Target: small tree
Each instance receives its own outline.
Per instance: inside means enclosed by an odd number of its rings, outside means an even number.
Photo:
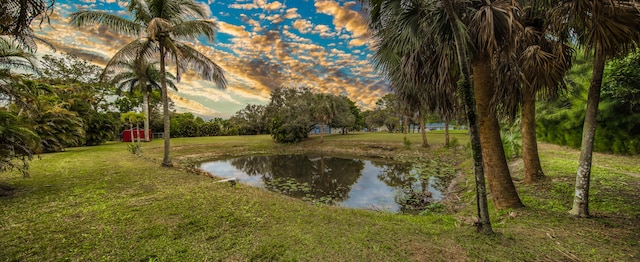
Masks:
[[[140,145],[141,139],[139,135],[134,133],[133,125],[135,122],[136,128],[136,133],[138,132],[140,122],[144,122],[144,114],[132,112],[128,112],[121,115],[121,121],[124,123],[128,123],[130,128],[131,141],[131,145],[129,147],[132,153],[139,155],[141,154],[141,147]],[[135,138],[137,138],[137,146],[135,143]]]

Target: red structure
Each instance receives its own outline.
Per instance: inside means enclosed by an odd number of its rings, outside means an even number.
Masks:
[[[133,142],[137,141],[138,138],[140,138],[140,141],[144,141],[145,134],[144,133],[144,129],[135,128],[131,129],[127,129],[121,132],[121,141],[124,142]],[[151,130],[148,130],[149,136],[149,141],[153,140],[152,139],[151,133],[152,134]]]

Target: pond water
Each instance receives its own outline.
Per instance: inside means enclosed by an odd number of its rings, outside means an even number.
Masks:
[[[372,160],[353,159],[316,155],[298,155],[248,156],[202,163],[199,168],[221,178],[237,178],[241,183],[264,188],[276,192],[310,201],[332,204],[346,207],[392,211],[400,211],[407,192],[420,192],[424,195],[428,195],[431,201],[442,199],[448,183],[435,176],[421,176],[417,174],[424,172],[410,164]]]

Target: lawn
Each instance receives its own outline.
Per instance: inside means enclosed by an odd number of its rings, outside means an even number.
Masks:
[[[0,261],[209,261],[213,260],[234,261],[462,261],[469,260],[500,261],[632,261],[640,258],[640,157],[595,154],[592,181],[591,209],[595,217],[581,220],[567,215],[570,208],[579,151],[546,144],[540,144],[542,163],[548,178],[536,185],[523,185],[521,160],[512,161],[513,176],[526,208],[516,210],[492,211],[491,219],[497,235],[479,236],[472,225],[475,212],[472,175],[466,134],[452,134],[461,146],[453,149],[442,148],[443,133],[430,132],[430,148],[421,148],[420,133],[406,136],[411,145],[406,145],[402,134],[357,134],[325,136],[322,144],[317,136],[295,145],[275,145],[269,136],[245,136],[171,139],[175,168],[161,168],[162,140],[144,143],[141,158],[131,154],[124,143],[114,142],[94,147],[71,148],[64,152],[44,155],[31,163],[31,178],[23,178],[19,173],[0,173]],[[264,190],[242,185],[232,187],[225,183],[215,183],[212,178],[187,171],[194,161],[237,155],[286,153],[317,152],[365,157],[380,157],[416,161],[436,157],[454,162],[461,172],[455,191],[447,202],[447,212],[422,215],[408,215],[342,208],[308,203]]]

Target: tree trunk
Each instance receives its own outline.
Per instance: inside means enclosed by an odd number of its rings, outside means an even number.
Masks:
[[[141,137],[139,135],[139,122],[137,122],[136,125],[137,142],[136,150],[136,154],[139,154],[141,149]]]
[[[478,124],[480,139],[482,147],[484,164],[491,193],[494,204],[497,209],[517,208],[523,207],[510,174],[500,135],[500,129],[492,99],[494,94],[494,83],[492,74],[491,61],[489,55],[478,55],[472,60],[473,74],[473,85],[476,98],[476,107],[478,115]]]
[[[450,23],[453,31],[457,59],[460,70],[461,81],[458,82],[469,126],[470,140],[474,165],[474,173],[476,189],[476,200],[479,224],[478,222],[477,232],[484,234],[493,234],[489,216],[483,162],[483,154],[481,149],[481,145],[478,132],[476,110],[473,91],[470,81],[471,72],[469,66],[468,60],[462,35],[461,34],[461,29],[458,25],[459,19],[453,8],[453,4],[451,0],[446,0],[443,2],[447,13],[451,19]]]
[[[423,143],[422,142],[422,147],[429,147],[429,145],[427,139],[425,127],[424,118],[422,114],[422,111],[419,112],[420,120],[420,130],[422,135],[422,139]]]
[[[588,94],[588,99],[583,128],[583,132],[579,165],[576,177],[575,194],[572,208],[569,213],[574,216],[589,217],[588,203],[593,149],[597,122],[597,114],[600,97],[600,92],[605,62],[605,58],[600,47],[596,47],[596,51],[594,57],[594,65],[592,74],[592,78]]]
[[[135,137],[134,133],[133,126],[132,122],[130,122],[130,133],[132,146],[136,145],[135,144]]]
[[[170,120],[168,100],[168,93],[166,81],[165,54],[166,55],[164,44],[161,39],[160,44],[160,61],[161,87],[163,107],[163,114],[164,130],[163,134],[164,144],[164,157],[162,162],[162,166],[167,167],[173,167],[173,165],[170,156]]]
[[[522,142],[522,152],[524,168],[524,181],[528,184],[533,183],[544,177],[544,174],[540,162],[537,144],[536,134],[535,111],[535,106],[536,100],[535,93],[529,85],[525,85],[523,89],[523,104],[521,116],[522,124],[521,122]]]
[[[449,125],[449,120],[447,119],[445,119],[445,146],[449,146],[450,142]]]
[[[403,115],[403,134],[408,134],[408,117],[407,115]]]
[[[149,109],[149,93],[146,89],[143,94],[143,101],[144,121],[144,141],[149,143],[150,139],[150,133],[149,114],[150,116]]]
[[[325,124],[321,124],[320,127],[320,140],[321,144],[323,142],[323,138],[324,128],[323,129],[324,125]]]

